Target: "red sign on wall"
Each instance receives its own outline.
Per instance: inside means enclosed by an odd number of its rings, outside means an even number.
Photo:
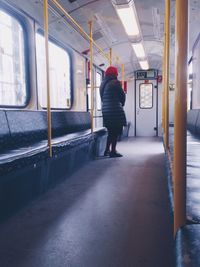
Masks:
[[[158,75],[157,79],[158,83],[162,83],[162,75]]]

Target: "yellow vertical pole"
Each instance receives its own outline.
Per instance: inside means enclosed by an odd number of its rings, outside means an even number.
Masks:
[[[111,67],[112,64],[112,48],[110,48],[109,53],[109,63]]]
[[[165,146],[167,150],[169,147],[169,67],[170,49],[170,0],[165,0],[165,10],[166,10],[165,14],[166,18],[165,21],[166,25],[165,30],[166,28],[165,35],[165,58],[165,87],[165,124]]]
[[[122,67],[122,87],[124,90],[124,86],[125,74],[125,66],[123,63],[121,69]]]
[[[93,122],[94,118],[94,90],[93,73],[93,31],[92,33],[93,29],[93,25],[92,21],[89,21],[90,40],[90,77],[91,93],[91,130],[93,133],[94,125],[94,120]]]
[[[48,35],[48,0],[44,0],[44,26],[45,44],[46,62],[46,73],[47,91],[47,112],[48,130],[48,142],[50,157],[52,157],[52,152],[51,135],[52,135],[51,130],[51,111],[50,94],[50,81],[49,64],[49,52]]]
[[[166,16],[165,14],[164,23],[164,46],[163,59],[163,63],[162,67],[163,71],[162,74],[163,72],[163,82],[162,99],[162,123],[164,138],[164,146],[165,144],[165,113],[166,107],[165,109],[166,100],[165,102],[166,92],[166,81],[165,83],[166,77],[166,71],[165,69],[166,65],[165,61],[166,63]]]
[[[177,230],[186,223],[186,130],[187,108],[187,55],[188,33],[188,0],[176,0],[176,36],[175,65],[176,75],[175,98],[175,113],[174,136],[174,234],[176,234]]]

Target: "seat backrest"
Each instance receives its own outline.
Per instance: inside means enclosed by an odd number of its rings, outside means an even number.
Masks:
[[[38,111],[18,110],[7,110],[6,113],[10,130],[11,136],[11,144],[13,148],[23,146],[30,144],[35,143],[39,141],[47,139],[47,116],[46,112],[42,111]]]
[[[43,140],[47,140],[47,112],[45,111],[14,110],[1,110],[0,113],[0,150],[7,149],[13,149],[33,144]],[[51,111],[52,133],[52,137],[56,137],[85,130],[90,129],[91,125],[90,112],[79,112],[57,111]]]
[[[199,121],[200,117],[199,114],[200,110],[196,109],[192,110],[189,110],[187,114],[187,129],[191,131],[192,133],[196,134],[198,131],[200,134],[200,119]]]
[[[68,111],[70,112],[62,111],[54,111],[56,112],[52,112],[52,133],[53,137],[64,135],[70,133],[78,132],[81,131],[86,130],[91,128],[91,120],[90,113],[88,112],[74,112]]]
[[[8,147],[9,147],[9,145],[11,141],[11,137],[9,128],[8,123],[6,116],[6,114],[4,110],[0,110],[0,151],[2,151]]]

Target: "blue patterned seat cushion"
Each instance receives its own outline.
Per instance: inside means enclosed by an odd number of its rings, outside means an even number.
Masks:
[[[68,134],[60,137],[55,138],[52,140],[53,154],[54,155],[60,153],[60,152],[68,150],[80,145],[87,142],[88,143],[94,140],[94,136],[91,134],[91,130],[85,130],[87,131],[82,131],[80,132]]]

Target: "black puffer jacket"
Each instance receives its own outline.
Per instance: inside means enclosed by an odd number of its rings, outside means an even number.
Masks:
[[[119,82],[116,77],[117,76],[109,75],[104,78],[104,79],[101,84],[100,88],[100,92],[102,103],[102,111],[104,123],[104,126],[108,128],[119,128],[126,125],[126,117],[124,112],[123,107],[125,103],[125,94]]]

